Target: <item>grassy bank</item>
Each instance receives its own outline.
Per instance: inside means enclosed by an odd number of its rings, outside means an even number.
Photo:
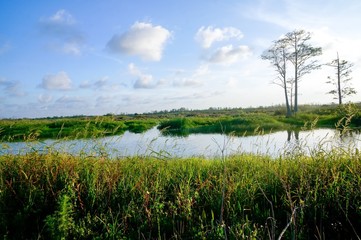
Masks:
[[[252,135],[266,132],[272,132],[280,130],[284,130],[317,127],[321,127],[334,128],[343,124],[347,123],[347,127],[358,128],[361,126],[361,114],[360,105],[350,104],[339,106],[332,105],[326,106],[300,106],[300,113],[292,117],[286,118],[282,107],[254,108],[243,109],[239,108],[235,109],[182,110],[166,112],[159,112],[144,114],[120,115],[109,115],[98,117],[78,117],[35,119],[6,119],[0,120],[0,141],[10,141],[52,138],[84,138],[123,134],[127,130],[132,132],[141,133],[157,125],[160,130],[165,134],[184,135],[195,133],[231,133],[235,135]]]
[[[101,117],[80,117],[49,119],[32,119],[0,120],[0,141],[10,141],[39,139],[50,138],[54,139],[69,138],[85,138],[123,134],[127,130],[132,132],[139,133],[150,129],[156,125],[157,121],[153,119],[131,118],[122,116],[114,117],[103,116]]]
[[[275,159],[263,156],[245,155],[230,157],[224,161],[220,159],[208,160],[200,158],[161,160],[139,157],[115,160],[70,155],[56,152],[43,155],[36,153],[21,155],[0,156],[0,236],[4,239],[226,239],[276,239],[281,235],[287,239],[354,239],[361,235],[361,158],[358,153],[330,152],[321,151],[308,157],[301,155]]]

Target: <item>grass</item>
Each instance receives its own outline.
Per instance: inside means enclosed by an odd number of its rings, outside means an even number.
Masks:
[[[350,104],[336,107],[334,106],[315,108],[308,106],[301,106],[302,111],[296,115],[291,117],[286,117],[279,110],[271,111],[261,108],[245,111],[234,111],[233,114],[229,114],[194,116],[186,116],[167,118],[160,121],[158,128],[165,134],[185,136],[194,133],[231,133],[238,136],[249,135],[256,135],[262,133],[268,133],[282,130],[286,130],[320,128],[331,128],[340,127],[345,124],[347,118],[347,128],[359,129],[361,125],[361,113],[359,105]]]
[[[277,239],[361,239],[361,156],[358,149],[336,149],[324,151],[321,145],[319,150],[307,155],[302,152],[273,158],[268,156],[243,154],[212,159],[206,159],[202,157],[161,159],[149,156],[142,156],[114,159],[108,159],[106,155],[92,156],[85,154],[74,155],[50,149],[45,153],[33,151],[25,154],[0,155],[0,236],[4,239]],[[181,130],[186,134],[197,132],[216,131],[242,133],[261,128],[258,132],[293,127],[312,127],[333,124],[343,132],[351,127],[358,127],[360,117],[358,107],[350,105],[342,108],[305,111],[289,119],[260,109],[249,112],[237,111],[235,115],[202,116],[142,117],[126,118],[114,116],[88,119],[82,118],[27,120],[2,120],[2,140],[11,133],[16,133],[13,137],[9,135],[9,139],[21,138],[31,140],[54,134],[59,138],[63,136],[84,137],[121,133],[126,130],[140,132],[154,126],[159,122],[161,127],[170,130]],[[218,145],[220,151],[227,147],[225,141],[224,146]]]
[[[333,152],[326,153],[321,151],[310,156],[292,156],[285,158],[272,159],[266,156],[242,155],[230,157],[224,161],[220,159],[206,160],[202,158],[174,159],[166,161],[153,158],[139,157],[114,160],[76,156],[56,152],[42,155],[35,152],[25,155],[12,155],[0,156],[0,236],[7,239],[191,239],[240,239],[276,239],[289,224],[283,235],[287,239],[307,239],[311,238],[326,239],[354,239],[361,234],[361,159],[359,153]],[[219,222],[222,198],[224,195],[224,209],[222,222]],[[223,196],[223,180],[226,183]]]
[[[178,135],[185,136],[194,133],[231,133],[238,136],[272,132],[282,130],[297,129],[311,126],[314,127],[321,127],[334,128],[342,118],[352,119],[348,126],[354,128],[359,128],[361,124],[360,106],[355,104],[346,104],[341,106],[336,106],[332,105],[326,106],[300,106],[300,113],[287,119],[284,115],[284,109],[279,106],[266,108],[232,109],[185,110],[181,110],[172,112],[125,115],[108,115],[100,117],[76,117],[45,119],[6,119],[0,120],[0,141],[14,141],[53,138],[61,139],[65,137],[70,138],[84,138],[97,137],[122,134],[126,131],[140,133],[150,129],[156,126],[165,134]]]
[[[13,141],[52,138],[61,139],[65,137],[70,138],[85,138],[123,134],[127,130],[131,132],[139,133],[150,129],[156,125],[158,121],[151,119],[147,119],[125,118],[127,119],[104,116],[102,117],[81,117],[71,118],[49,119],[27,119],[5,120],[0,120],[0,140],[5,141]]]

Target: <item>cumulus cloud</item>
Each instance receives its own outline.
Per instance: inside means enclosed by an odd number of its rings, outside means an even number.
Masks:
[[[39,23],[41,32],[45,35],[48,36],[57,41],[56,43],[52,43],[52,48],[53,48],[66,54],[75,55],[81,55],[81,50],[84,44],[84,37],[80,30],[77,28],[75,19],[67,10],[62,9],[59,10],[53,15],[49,17],[41,19]]]
[[[137,22],[131,26],[130,30],[129,30],[121,35],[114,35],[111,39],[107,44],[107,48],[112,52],[117,53],[140,56],[142,60],[157,61],[161,60],[164,48],[167,41],[171,36],[170,31],[165,28],[161,26],[154,26],[150,23],[141,22]]]
[[[152,75],[142,73],[133,63],[132,63],[128,65],[128,67],[130,74],[137,77],[136,81],[134,84],[134,88],[152,88],[156,87],[157,84],[154,82],[153,77]]]
[[[204,27],[203,25],[197,32],[195,38],[201,45],[204,48],[210,48],[213,43],[216,42],[228,40],[232,38],[239,39],[243,38],[243,34],[242,33],[239,29],[232,27],[219,28],[215,28],[212,26]]]
[[[236,62],[240,60],[240,59],[244,59],[248,57],[252,54],[251,49],[247,46],[242,45],[237,47],[235,47],[232,45],[228,45],[218,49],[212,54],[208,60],[213,63],[227,64],[231,64]]]
[[[66,72],[62,71],[60,73],[54,74],[45,75],[42,80],[42,82],[39,86],[42,88],[49,90],[70,90],[72,87],[72,82],[70,78],[68,76]]]

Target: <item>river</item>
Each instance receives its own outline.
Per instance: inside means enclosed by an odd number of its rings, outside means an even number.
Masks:
[[[126,132],[122,135],[91,139],[61,140],[47,140],[32,142],[6,142],[0,143],[0,154],[24,154],[31,151],[46,152],[50,150],[54,150],[76,154],[82,154],[87,156],[98,155],[106,155],[113,158],[139,155],[142,156],[153,156],[162,158],[175,157],[185,157],[200,156],[208,158],[226,156],[235,154],[250,153],[268,155],[273,157],[298,153],[310,154],[321,149],[328,152],[332,149],[344,149],[353,151],[357,148],[360,149],[361,145],[361,136],[359,132],[354,134],[341,137],[337,131],[332,129],[319,129],[308,131],[281,131],[273,133],[255,136],[244,136],[242,137],[219,134],[192,134],[186,137],[172,136],[164,136],[156,127],[150,130],[140,134],[136,133]]]

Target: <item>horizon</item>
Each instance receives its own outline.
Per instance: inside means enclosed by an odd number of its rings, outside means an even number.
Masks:
[[[139,112],[127,113],[123,112],[115,113],[108,113],[100,115],[86,115],[82,114],[78,115],[61,115],[41,117],[35,117],[5,118],[0,118],[0,120],[27,120],[55,119],[77,118],[86,117],[92,118],[112,116],[137,116],[146,115],[169,114],[180,114],[186,112],[197,112],[218,111],[222,111],[243,110],[250,111],[254,110],[267,109],[265,110],[273,109],[277,110],[282,109],[284,112],[284,116],[286,113],[286,104],[276,104],[278,105],[260,106],[236,107],[212,107],[201,109],[194,109],[186,108],[182,107],[177,109],[169,109],[157,110],[146,112]],[[341,106],[337,103],[331,103],[319,104],[308,103],[299,105],[299,108],[303,108],[308,107],[306,108],[319,107],[337,107]],[[351,103],[357,105],[361,105],[361,102],[350,102],[342,104],[344,106]]]
[[[122,1],[110,0],[106,2],[91,1],[31,2],[14,1],[1,3],[0,62],[0,118],[44,118],[48,117],[93,116],[144,113],[182,108],[204,110],[211,108],[241,108],[284,105],[284,95],[280,87],[270,83],[276,76],[271,64],[260,57],[279,37],[296,29],[303,29],[312,33],[311,44],[316,47],[322,47],[323,53],[318,59],[323,64],[330,62],[336,58],[338,52],[341,60],[346,60],[354,64],[351,83],[357,92],[361,92],[361,82],[358,78],[361,74],[361,54],[357,51],[361,33],[356,30],[361,23],[358,15],[361,10],[361,2],[354,0],[345,3],[339,0],[324,3],[320,0],[294,1],[288,0],[226,1],[214,0],[186,1],[170,3],[140,1]],[[327,93],[332,87],[326,83],[327,77],[336,74],[332,68],[325,67],[303,77],[300,86],[299,104],[330,104],[335,101]],[[360,102],[360,97],[356,94],[345,101]]]

